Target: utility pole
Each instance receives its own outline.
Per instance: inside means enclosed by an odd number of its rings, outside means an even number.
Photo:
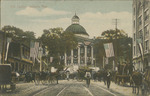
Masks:
[[[115,23],[114,21],[115,25],[115,31],[116,29],[115,35],[115,40],[114,44],[115,42],[115,48],[116,46],[115,51],[115,60],[114,69],[116,67],[118,60],[118,51],[117,53],[118,48],[117,39],[117,35],[118,29],[117,28],[119,19],[115,18],[117,19],[114,19]]]

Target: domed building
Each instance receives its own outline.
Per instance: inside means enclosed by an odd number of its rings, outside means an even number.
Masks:
[[[65,53],[65,66],[75,65],[79,67],[80,66],[93,66],[93,47],[92,43],[93,45],[92,41],[94,40],[90,39],[89,38],[89,34],[88,34],[83,26],[79,24],[80,19],[76,14],[72,17],[71,22],[72,20],[72,24],[66,28],[65,32],[71,32],[76,35],[74,36],[77,38],[78,44],[78,48],[74,49],[71,50],[71,52]]]

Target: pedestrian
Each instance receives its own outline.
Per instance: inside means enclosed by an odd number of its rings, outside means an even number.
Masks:
[[[91,76],[90,72],[86,72],[85,75],[87,87],[89,87],[90,83]]]
[[[107,79],[106,77],[107,81],[107,88],[109,89],[110,88],[111,78],[111,73],[109,71],[107,74]]]
[[[68,82],[69,80],[69,76],[70,72],[68,71],[66,72],[67,78]]]
[[[56,72],[56,80],[58,85],[59,83],[58,82],[60,75],[59,71],[60,72],[58,69]]]

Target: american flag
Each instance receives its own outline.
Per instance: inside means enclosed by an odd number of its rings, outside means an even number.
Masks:
[[[143,49],[142,40],[141,39],[137,39],[137,42],[139,46],[139,50],[142,57],[142,60],[144,60],[144,54]]]
[[[142,57],[142,60],[144,60],[144,55],[142,43],[139,43],[139,47],[140,53]]]
[[[34,46],[35,42],[31,41],[30,44],[30,57],[34,57]]]
[[[30,46],[30,57],[34,58],[33,59],[33,62],[35,62],[35,58],[37,58],[38,54],[39,46],[39,42],[35,42],[31,41]]]
[[[106,57],[113,57],[114,55],[113,44],[111,43],[106,43],[105,45],[104,43],[105,54],[106,52]]]
[[[8,52],[10,41],[11,43],[11,38],[7,38],[7,48],[6,53],[5,62],[7,59]]]

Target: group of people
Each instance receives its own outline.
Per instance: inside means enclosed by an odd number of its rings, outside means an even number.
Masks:
[[[111,72],[109,71],[107,72],[106,76],[105,76],[106,78],[103,78],[103,79],[106,79],[106,84],[108,89],[110,88],[110,84],[111,84]],[[86,82],[88,88],[90,84],[90,79],[91,79],[91,73],[87,71],[85,74]],[[104,80],[105,81],[105,80]],[[104,83],[105,83],[105,82]]]

